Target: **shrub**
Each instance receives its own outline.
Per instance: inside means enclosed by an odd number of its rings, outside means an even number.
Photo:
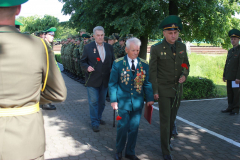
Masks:
[[[56,61],[62,64],[61,55],[62,54],[55,54],[55,57]]]
[[[212,80],[205,78],[194,77],[188,76],[187,80],[183,85],[183,99],[194,99],[207,98],[211,98],[216,96],[216,87],[213,82]]]

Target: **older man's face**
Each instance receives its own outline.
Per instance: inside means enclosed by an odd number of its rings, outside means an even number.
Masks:
[[[101,44],[104,42],[104,37],[105,35],[103,31],[101,30],[96,30],[94,35],[93,36],[95,39],[96,43]]]
[[[140,50],[140,46],[133,44],[135,43],[130,43],[130,47],[128,49],[126,46],[125,51],[127,53],[129,58],[132,59],[134,59],[138,57]]]
[[[179,32],[176,30],[166,30],[162,32],[164,33],[163,34],[166,39],[167,42],[171,44],[174,44],[177,39],[179,35]]]

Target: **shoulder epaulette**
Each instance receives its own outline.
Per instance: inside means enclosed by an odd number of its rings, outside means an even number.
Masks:
[[[162,41],[159,42],[151,46],[156,46],[162,43]]]
[[[143,62],[147,64],[148,64],[148,61],[145,60],[141,58],[139,58],[141,62]]]
[[[124,59],[124,57],[123,57],[116,59],[115,62],[118,62]]]

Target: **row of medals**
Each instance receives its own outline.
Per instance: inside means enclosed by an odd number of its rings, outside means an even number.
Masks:
[[[137,75],[135,79],[134,80],[134,88],[136,88],[136,91],[139,93],[141,93],[142,86],[145,79],[145,74],[146,74],[145,70],[142,69],[142,67],[141,67],[141,71],[140,73],[138,69],[136,75],[137,73]],[[126,68],[126,72],[124,68],[122,69],[121,76],[120,78],[122,83],[125,83],[125,85],[128,85],[128,83],[130,79],[129,77],[131,76],[127,73],[131,70],[127,67]]]

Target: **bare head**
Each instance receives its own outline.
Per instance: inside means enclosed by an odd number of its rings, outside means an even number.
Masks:
[[[129,58],[134,59],[138,57],[140,51],[141,41],[137,38],[133,37],[133,38],[128,39],[126,42],[125,52],[127,53]]]
[[[96,26],[93,30],[93,37],[95,38],[95,42],[101,45],[104,41],[104,35],[105,37],[104,28],[101,26]]]

